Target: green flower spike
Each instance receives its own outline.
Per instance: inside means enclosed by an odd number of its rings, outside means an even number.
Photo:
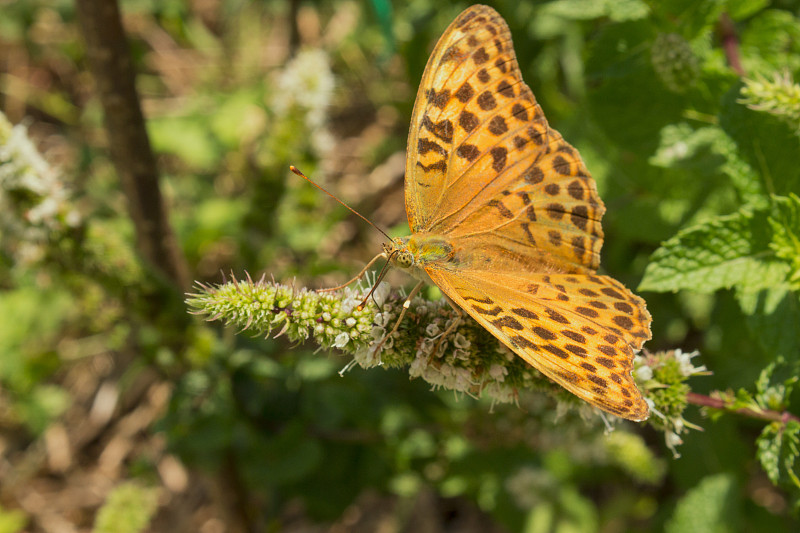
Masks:
[[[792,127],[796,133],[800,133],[800,84],[794,83],[790,73],[785,71],[783,74],[778,73],[774,74],[773,79],[769,80],[762,76],[758,76],[754,79],[745,79],[741,92],[742,97],[738,102],[756,111],[765,112],[778,117]]]
[[[418,297],[412,300],[408,313],[395,334],[384,342],[379,343],[395,324],[406,298],[393,292],[382,282],[361,307],[367,292],[363,287],[322,293],[261,279],[255,282],[248,276],[244,281],[235,279],[217,286],[198,284],[198,293],[189,295],[187,302],[196,314],[258,334],[286,335],[292,341],[311,340],[325,349],[336,348],[354,357],[345,369],[355,364],[367,369],[379,365],[392,368],[407,367],[410,377],[423,379],[434,387],[461,392],[475,397],[485,394],[496,402],[515,402],[520,390],[540,389],[557,398],[559,405],[583,405],[578,399],[540,374],[474,321],[464,320],[436,352],[436,345],[456,314],[445,300],[431,301]],[[688,386],[684,383],[689,376],[703,373],[705,368],[692,368],[687,372],[683,363],[693,356],[676,351],[636,357],[634,374],[652,409],[651,424],[676,436],[689,426],[682,417]]]

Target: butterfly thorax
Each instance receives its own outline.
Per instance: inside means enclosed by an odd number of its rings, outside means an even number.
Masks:
[[[446,263],[455,260],[455,254],[453,246],[448,239],[440,235],[432,234],[414,234],[409,236],[394,239],[389,243],[384,244],[384,251],[390,259],[392,265],[408,272],[417,279],[430,281],[428,275],[424,272],[424,267],[432,263]]]

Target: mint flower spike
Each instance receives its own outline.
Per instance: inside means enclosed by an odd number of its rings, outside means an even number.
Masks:
[[[81,217],[71,198],[72,192],[62,173],[47,162],[28,135],[27,129],[23,124],[14,125],[0,111],[0,238],[0,255],[6,255],[14,265],[24,268],[44,262],[50,251],[50,243],[58,240],[64,233],[81,224]]]
[[[634,378],[642,389],[652,414],[648,421],[650,425],[664,433],[666,446],[672,451],[674,459],[681,457],[676,448],[683,442],[680,436],[690,429],[702,430],[702,428],[687,421],[683,415],[688,403],[689,388],[688,379],[695,376],[705,376],[711,374],[704,366],[695,366],[691,360],[699,355],[697,351],[686,353],[679,349],[651,353],[645,351],[634,359]]]
[[[264,276],[255,282],[248,273],[245,280],[238,280],[233,275],[231,281],[218,285],[196,284],[198,292],[188,295],[187,302],[193,314],[206,316],[209,321],[222,320],[225,324],[239,328],[240,332],[250,331],[258,335],[268,335],[279,329],[277,336],[285,334],[292,341],[303,341],[311,337],[323,348],[335,347],[352,353],[359,348],[368,346],[371,339],[372,325],[377,309],[374,302],[369,299],[362,310],[357,308],[365,295],[363,290],[347,288],[343,291],[335,293],[319,293],[303,288],[267,281]]]
[[[434,353],[437,344],[457,314],[444,299],[431,301],[418,296],[412,300],[408,313],[395,334],[380,345],[399,317],[405,298],[381,282],[362,308],[361,303],[368,292],[369,280],[354,288],[322,293],[261,278],[255,282],[248,274],[244,280],[233,279],[220,285],[197,284],[198,292],[189,295],[187,302],[195,314],[258,334],[286,335],[292,342],[312,340],[324,349],[336,348],[354,357],[342,372],[356,365],[366,368],[382,365],[388,367],[408,367],[409,377],[422,379],[435,388],[444,388],[476,397],[485,394],[496,403],[516,402],[519,390],[538,389],[558,398],[558,411],[570,406],[583,405],[578,399],[540,374],[473,320],[463,320]],[[636,357],[634,376],[656,414],[650,418],[651,425],[677,435],[690,425],[681,417],[689,389],[685,379],[704,372],[705,367],[694,367],[689,360],[696,354],[683,354],[679,350]]]
[[[791,75],[787,70],[782,73],[774,73],[772,81],[759,74],[755,79],[743,79],[744,85],[741,90],[742,98],[737,101],[756,111],[766,112],[780,118],[794,128],[795,133],[800,133],[800,85],[794,82]]]
[[[437,354],[433,352],[441,336],[457,315],[445,300],[429,301],[419,297],[412,300],[408,313],[395,334],[385,341],[377,354],[375,349],[398,319],[405,298],[398,294],[390,294],[389,285],[381,282],[362,308],[361,303],[369,290],[363,286],[324,293],[269,281],[264,276],[255,282],[248,274],[244,280],[233,279],[220,285],[197,284],[197,292],[187,296],[187,303],[194,313],[259,335],[284,334],[292,341],[312,340],[325,349],[336,348],[353,356],[353,363],[365,368],[383,365],[390,367],[408,367],[410,376],[422,378],[436,388],[440,387],[477,396],[484,392],[498,402],[516,401],[518,389],[536,387],[561,394],[561,388],[551,383],[522,361],[474,321],[465,321],[445,340]]]

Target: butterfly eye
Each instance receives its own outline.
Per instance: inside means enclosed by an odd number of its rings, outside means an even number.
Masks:
[[[398,265],[402,268],[408,268],[412,266],[413,262],[413,257],[410,251],[403,251],[398,253],[396,261]]]

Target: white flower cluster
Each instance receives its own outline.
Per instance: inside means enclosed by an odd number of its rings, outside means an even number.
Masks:
[[[47,240],[54,233],[80,224],[80,217],[69,201],[69,192],[60,176],[43,158],[28,136],[26,128],[22,125],[13,126],[0,112],[0,249],[5,249],[17,265],[24,266],[37,262],[45,255]]]
[[[304,115],[304,122],[310,133],[312,146],[321,155],[329,151],[333,144],[333,139],[326,127],[327,113],[333,94],[335,79],[330,66],[328,55],[322,49],[308,49],[300,52],[290,61],[279,75],[276,84],[276,91],[272,99],[272,108],[278,117],[285,117],[298,108]]]
[[[698,351],[686,353],[679,349],[655,354],[638,355],[634,360],[635,369],[633,375],[636,381],[644,384],[645,388],[649,387],[662,388],[668,385],[659,383],[658,373],[659,369],[670,363],[677,366],[677,371],[684,380],[690,377],[710,374],[705,366],[694,366],[690,360],[699,355]],[[653,417],[660,419],[660,424],[663,428],[666,446],[672,451],[675,458],[681,457],[676,448],[683,443],[680,435],[689,429],[700,429],[695,425],[690,423],[683,418],[682,414],[670,415],[658,409],[652,398],[645,398]]]
[[[431,384],[434,389],[442,388],[475,396],[485,394],[497,402],[511,402],[516,400],[516,388],[504,382],[508,372],[506,364],[516,357],[498,342],[498,354],[476,354],[471,337],[470,320],[463,320],[455,330],[444,336],[456,316],[449,312],[449,304],[443,301],[429,301],[423,298],[415,298],[411,304],[414,316],[420,319],[420,328],[414,330],[412,347],[408,346],[409,335],[402,327],[390,337],[385,337],[394,327],[399,317],[399,304],[376,315],[372,331],[373,345],[356,353],[356,363],[366,368],[381,364],[381,357],[389,358],[393,354],[406,354],[409,349],[415,354],[408,364],[410,378],[420,378]],[[403,321],[413,320],[406,316]]]

